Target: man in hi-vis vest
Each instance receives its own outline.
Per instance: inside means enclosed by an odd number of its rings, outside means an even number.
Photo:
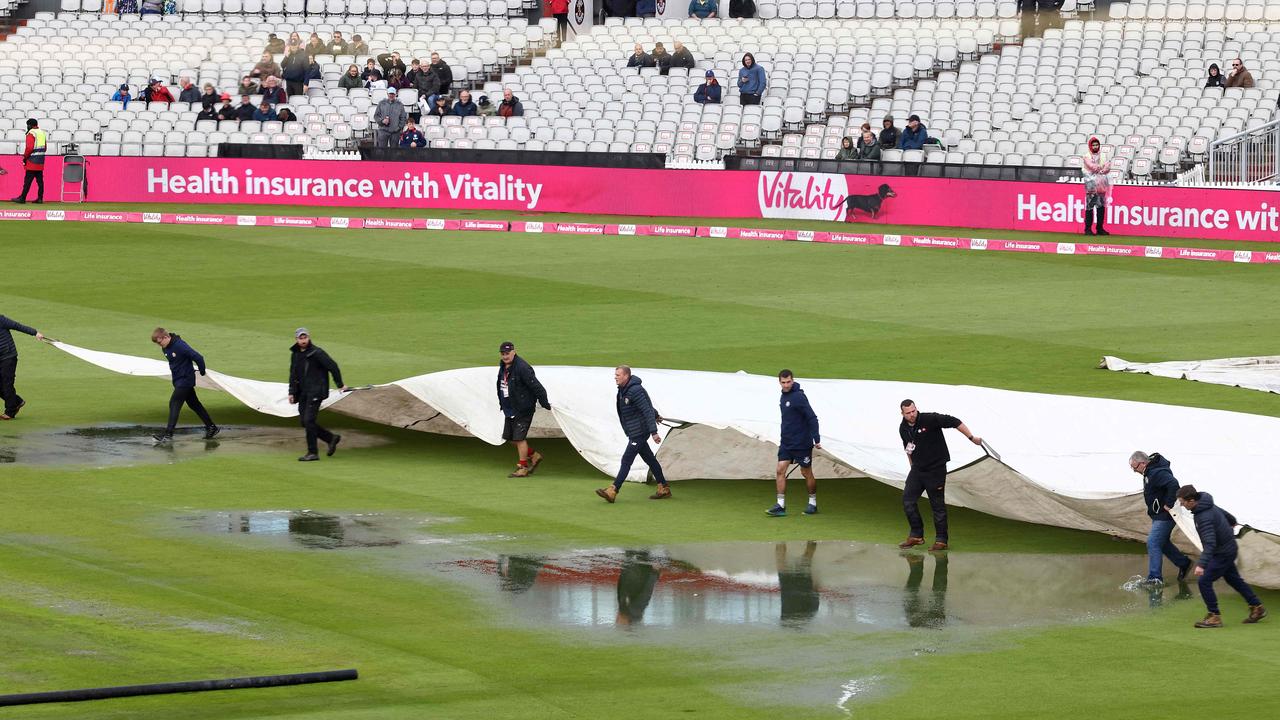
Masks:
[[[37,120],[33,119],[27,119],[27,129],[23,159],[25,175],[21,194],[12,201],[25,204],[27,195],[34,179],[38,187],[37,197],[34,202],[38,204],[43,202],[44,184],[43,174],[47,141],[47,134],[39,128]]]

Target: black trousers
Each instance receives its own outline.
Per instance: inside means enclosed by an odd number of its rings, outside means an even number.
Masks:
[[[740,93],[740,105],[759,105],[761,102],[761,95],[759,94]]]
[[[15,387],[16,369],[18,358],[16,357],[0,360],[0,400],[3,400],[3,414],[13,417],[17,414],[18,408],[24,400],[17,394]]]
[[[180,413],[184,403],[201,419],[206,428],[213,426],[214,424],[209,414],[197,396],[195,387],[175,387],[171,396],[169,404],[169,414],[166,432],[171,435],[177,426]]]
[[[658,482],[663,485],[668,485],[658,461],[648,443],[648,435],[637,438],[631,438],[622,458],[619,472],[613,484],[616,489],[620,489],[630,471],[637,454],[644,461]]]
[[[304,87],[305,83],[300,81],[289,81],[287,79],[285,83],[286,87],[286,91],[288,95],[300,95],[304,94]]]
[[[300,422],[306,432],[307,451],[311,454],[318,454],[317,440],[321,440],[327,443],[331,441],[333,437],[332,433],[318,424],[318,413],[324,397],[308,398],[299,399],[299,406]]]
[[[927,494],[932,511],[937,541],[948,542],[948,526],[947,511],[944,498],[946,475],[946,468],[944,463],[934,468],[922,470],[913,467],[907,477],[903,493],[903,505],[910,527],[910,537],[924,537],[923,521],[918,506],[918,500],[922,494]]]
[[[568,16],[568,12],[554,15],[557,25],[557,34],[561,43],[565,42],[568,38],[569,23]]]
[[[37,184],[38,189],[37,198],[42,201],[44,192],[44,185],[43,170],[27,170],[25,173],[22,192],[19,197],[25,200],[28,194],[33,181]]]

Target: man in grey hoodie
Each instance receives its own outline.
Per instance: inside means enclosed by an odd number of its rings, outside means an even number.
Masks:
[[[398,100],[396,88],[387,88],[387,96],[376,107],[374,119],[375,127],[375,147],[394,147],[398,146],[400,134],[404,128],[408,117],[406,107]]]
[[[1245,599],[1251,610],[1243,622],[1247,624],[1256,623],[1268,615],[1260,600],[1240,574],[1235,565],[1239,548],[1234,535],[1235,518],[1229,513],[1214,505],[1212,495],[1197,491],[1193,485],[1184,485],[1177,492],[1178,501],[1192,513],[1201,542],[1202,553],[1196,564],[1195,571],[1201,596],[1207,607],[1207,616],[1194,625],[1198,628],[1221,628],[1222,622],[1217,597],[1212,584],[1221,577]]]

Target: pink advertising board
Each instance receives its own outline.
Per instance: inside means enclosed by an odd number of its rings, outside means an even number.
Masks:
[[[489,209],[519,213],[562,212],[710,218],[782,218],[991,229],[1079,232],[1083,222],[1083,191],[1079,183],[1040,183],[743,171],[643,170],[519,165],[115,157],[89,158],[89,200],[99,202],[204,204],[231,203],[295,206]],[[1107,226],[1118,235],[1273,242],[1280,231],[1280,197],[1267,190],[1124,186],[1114,189]],[[16,193],[23,176],[16,157],[0,159],[9,174],[0,179],[0,193]],[[644,227],[642,235],[690,235],[685,226],[620,225],[623,235]],[[179,222],[214,224],[236,222],[234,216],[202,215],[193,211]],[[61,159],[54,157],[46,167],[50,199],[55,199]],[[409,221],[389,218],[365,220],[364,228],[403,229]],[[599,233],[593,225],[562,224],[561,232]],[[258,224],[289,226],[297,219],[259,219]],[[740,236],[771,240],[772,231],[760,230]],[[478,219],[459,229],[486,229]]]

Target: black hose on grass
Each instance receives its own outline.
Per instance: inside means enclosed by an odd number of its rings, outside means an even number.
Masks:
[[[10,706],[45,703],[72,702],[139,696],[178,693],[272,687],[353,680],[359,677],[356,669],[345,669],[319,672],[273,675],[211,680],[177,682],[58,691],[0,695],[0,706]]]

